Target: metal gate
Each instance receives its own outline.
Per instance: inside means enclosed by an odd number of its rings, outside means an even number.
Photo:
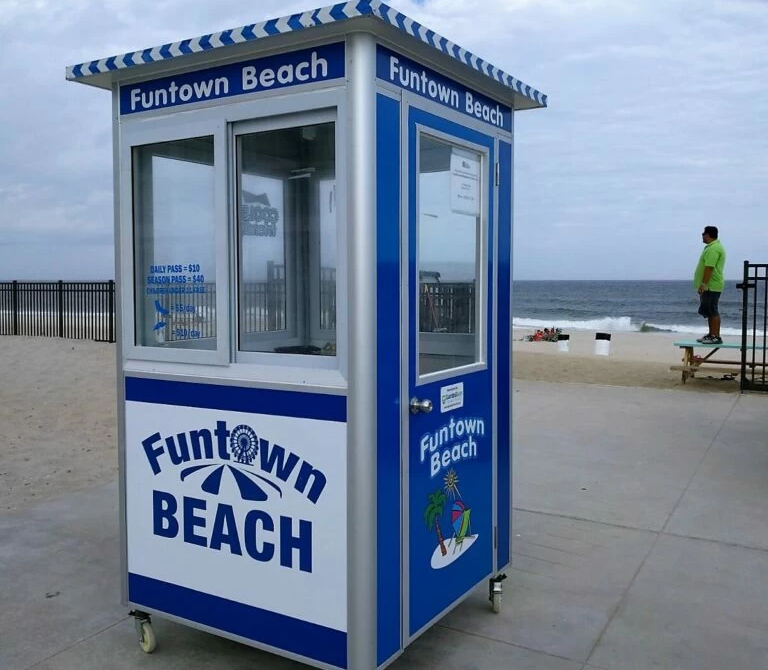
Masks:
[[[742,391],[759,391],[768,392],[768,377],[766,371],[768,352],[766,345],[766,333],[768,329],[768,264],[754,264],[745,260],[743,282],[737,286],[742,290],[742,339],[741,384]]]
[[[59,337],[73,339],[89,339],[115,343],[115,280],[103,281],[0,281],[0,335]]]

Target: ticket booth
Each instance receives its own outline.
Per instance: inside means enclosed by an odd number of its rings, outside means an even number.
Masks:
[[[510,306],[513,112],[546,106],[545,96],[378,1],[363,0],[72,66],[67,78],[109,90],[113,101],[116,261],[119,301],[118,383],[122,592],[146,652],[156,647],[150,616],[158,615],[319,667],[372,670],[391,663],[411,642],[480,585],[489,585],[490,612],[500,607],[502,574],[511,557]]]

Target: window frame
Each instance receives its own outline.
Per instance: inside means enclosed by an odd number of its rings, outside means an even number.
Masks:
[[[335,144],[335,177],[337,193],[337,202],[344,202],[343,184],[347,171],[344,109],[340,100],[333,106],[288,112],[280,115],[239,121],[230,125],[231,168],[230,181],[233,186],[232,230],[233,238],[231,263],[232,271],[232,298],[231,309],[234,316],[231,343],[233,362],[239,364],[285,367],[300,367],[341,371],[346,378],[346,335],[347,315],[344,303],[338,298],[347,291],[346,226],[346,213],[343,208],[336,207],[336,252],[337,256],[336,279],[336,355],[329,356],[246,351],[240,348],[240,324],[239,301],[240,272],[239,259],[239,227],[238,212],[240,188],[238,170],[239,157],[237,152],[238,138],[247,135],[332,122],[334,126]],[[311,315],[319,301],[319,290],[316,298],[314,287],[307,299]],[[311,320],[306,330],[312,338],[319,330],[319,314],[317,314],[318,329]],[[319,269],[318,261],[310,259],[309,272]],[[285,247],[286,259],[292,254],[295,266],[295,249],[291,250]],[[319,173],[316,184],[319,189],[319,180],[325,173]]]
[[[347,191],[349,147],[347,125],[348,97],[346,87],[334,81],[333,85],[308,85],[301,91],[276,91],[253,98],[181,111],[174,110],[118,117],[119,141],[118,175],[120,199],[118,204],[121,257],[118,261],[119,298],[118,305],[124,315],[121,326],[123,369],[134,374],[159,374],[185,377],[197,375],[212,379],[224,379],[270,387],[275,385],[298,386],[308,389],[345,389],[347,384],[349,364],[348,345],[348,301],[339,299],[348,292]],[[286,117],[328,110],[336,113],[336,154],[337,202],[344,203],[337,210],[337,332],[335,357],[266,353],[254,353],[244,357],[237,354],[237,323],[230,323],[236,308],[235,217],[237,203],[232,188],[235,172],[233,149],[234,143],[233,126],[245,122],[260,123],[262,127]],[[221,194],[225,219],[217,229],[217,333],[228,334],[227,342],[218,339],[217,357],[210,351],[156,349],[136,346],[133,339],[134,325],[132,195],[131,166],[131,146],[210,135],[215,132],[215,162],[226,159],[226,168],[217,172],[217,193]],[[219,281],[223,270],[227,276]]]
[[[335,297],[336,307],[336,326],[334,330],[322,330],[320,312],[322,304],[321,286],[322,258],[322,248],[319,254],[310,256],[310,276],[315,277],[320,277],[320,281],[315,285],[311,285],[309,299],[310,320],[308,332],[311,340],[321,340],[326,338],[328,333],[335,333],[338,351],[338,332],[339,320],[338,313],[339,307],[338,292]],[[337,227],[339,218],[338,193],[338,174],[333,180],[325,173],[316,173],[316,178],[312,183],[317,192],[317,197],[320,202],[321,181],[333,181],[335,192]],[[310,244],[317,244],[321,246],[320,221],[315,225],[310,236]],[[338,285],[340,259],[338,248],[338,236],[337,234],[336,255],[336,281]]]
[[[222,119],[187,119],[175,114],[167,118],[154,118],[147,122],[121,123],[120,154],[120,190],[123,195],[120,205],[120,247],[122,251],[119,261],[123,308],[122,339],[125,359],[178,363],[191,363],[224,366],[230,364],[228,237],[227,148],[226,122]],[[156,347],[139,344],[136,335],[137,279],[135,275],[137,254],[136,203],[136,185],[134,181],[134,149],[153,144],[167,143],[212,136],[214,143],[214,202],[215,220],[214,227],[215,261],[216,345],[215,349],[197,349],[190,346],[174,347]]]
[[[488,208],[491,184],[489,180],[490,156],[488,148],[441,131],[428,125],[417,123],[415,137],[416,147],[414,168],[416,172],[415,192],[416,219],[409,224],[415,226],[415,246],[413,260],[415,264],[415,286],[411,287],[411,298],[413,302],[413,325],[410,346],[414,347],[415,361],[415,385],[419,386],[487,369],[488,365],[487,337],[489,328],[487,299],[489,287],[489,241],[488,236],[490,224]],[[451,149],[455,148],[479,155],[481,161],[480,170],[480,219],[477,231],[475,255],[476,280],[475,311],[475,360],[471,363],[426,373],[421,372],[421,335],[428,335],[430,340],[439,345],[462,334],[421,333],[420,328],[420,229],[421,196],[420,189],[421,161],[421,142],[423,135],[448,145]]]

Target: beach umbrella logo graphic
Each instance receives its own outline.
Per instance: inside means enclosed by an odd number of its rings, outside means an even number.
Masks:
[[[457,546],[461,545],[466,537],[470,534],[470,518],[471,510],[466,508],[465,504],[461,500],[457,500],[453,505],[451,512],[451,520],[455,539]]]
[[[424,520],[428,529],[436,534],[438,541],[438,545],[433,552],[430,563],[433,569],[442,569],[455,562],[474,544],[479,535],[471,533],[471,510],[462,499],[458,486],[459,478],[455,470],[450,469],[444,479],[444,487],[428,495],[428,504],[424,512]],[[443,534],[441,522],[449,503],[452,499],[448,513],[452,535],[446,540]]]
[[[272,492],[282,498],[282,490],[275,483],[259,474],[251,467],[259,453],[258,439],[254,430],[249,426],[242,424],[237,426],[231,431],[229,441],[229,450],[237,464],[219,464],[215,463],[191,466],[181,471],[180,477],[183,482],[189,477],[199,474],[205,475],[200,485],[203,491],[212,495],[220,495],[223,477],[227,473],[232,477],[243,500],[255,502],[261,502],[267,500]]]

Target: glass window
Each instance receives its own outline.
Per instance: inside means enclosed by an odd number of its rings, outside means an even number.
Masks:
[[[336,247],[337,219],[335,169],[335,123],[329,122],[237,136],[238,228],[239,265],[238,276],[239,349],[243,351],[325,355],[336,355]]]
[[[216,305],[214,137],[200,137],[133,148],[134,222],[135,248],[135,341],[138,346],[196,349],[216,349]]]
[[[480,256],[479,252],[483,202],[482,157],[480,153],[455,146],[422,133],[419,144],[418,211],[418,246],[419,374],[428,374],[471,364],[481,359],[477,331],[478,316],[477,303]]]

